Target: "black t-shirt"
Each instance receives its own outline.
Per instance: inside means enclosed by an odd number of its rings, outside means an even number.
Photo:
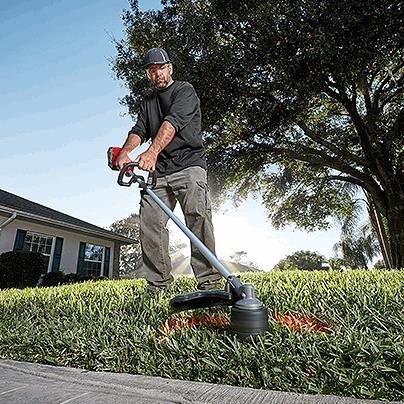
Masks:
[[[173,125],[176,131],[174,138],[159,155],[157,161],[156,168],[158,176],[170,174],[192,166],[200,166],[206,169],[206,157],[202,139],[200,102],[193,87],[190,83],[182,81],[176,81],[167,88],[162,90],[154,90],[144,98],[135,124],[129,133],[136,133],[141,137],[143,142],[155,138],[163,121],[168,121]]]

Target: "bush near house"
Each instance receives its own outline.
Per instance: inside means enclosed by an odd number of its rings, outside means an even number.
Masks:
[[[259,291],[260,298],[268,307],[269,329],[263,336],[250,341],[241,341],[227,328],[184,328],[171,332],[167,328],[167,319],[185,319],[196,314],[219,314],[228,318],[230,308],[213,308],[175,314],[170,316],[169,301],[174,295],[195,289],[195,280],[190,277],[178,277],[169,293],[150,296],[145,293],[146,284],[144,280],[99,281],[56,287],[0,291],[0,357],[4,358],[63,366],[72,366],[91,370],[121,372],[293,392],[331,394],[364,398],[394,400],[404,400],[404,271],[357,271],[340,272],[333,271],[279,271],[271,273],[241,274],[242,282],[252,282]],[[331,334],[294,331],[279,323],[279,313],[298,313],[309,314],[330,325],[332,330]]]
[[[45,271],[45,262],[42,254],[37,252],[23,251],[9,251],[11,252],[6,252],[0,255],[0,288],[17,288],[32,287],[36,285],[40,276]]]
[[[106,280],[109,278],[103,275],[99,276],[95,276],[82,274],[72,273],[65,274],[61,271],[54,271],[56,272],[51,272],[41,275],[41,278],[37,286],[46,287],[54,286],[58,286],[66,284],[70,284],[79,282],[83,282],[93,280],[93,281],[102,280]]]

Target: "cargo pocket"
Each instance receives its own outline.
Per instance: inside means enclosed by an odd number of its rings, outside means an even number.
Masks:
[[[210,200],[208,187],[206,183],[202,181],[196,181],[196,183],[198,187],[198,210],[200,214],[205,215],[205,213],[211,214],[211,202]]]

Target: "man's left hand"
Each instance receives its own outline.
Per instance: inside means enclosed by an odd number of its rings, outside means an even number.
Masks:
[[[156,167],[157,157],[159,155],[149,148],[149,149],[137,156],[135,160],[133,161],[138,162],[140,169],[151,172],[155,171]]]

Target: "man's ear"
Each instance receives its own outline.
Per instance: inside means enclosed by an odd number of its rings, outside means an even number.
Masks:
[[[169,67],[170,75],[174,74],[173,73],[173,66],[170,62]]]
[[[146,70],[146,75],[149,80],[151,80],[151,78],[150,74],[148,70]]]

